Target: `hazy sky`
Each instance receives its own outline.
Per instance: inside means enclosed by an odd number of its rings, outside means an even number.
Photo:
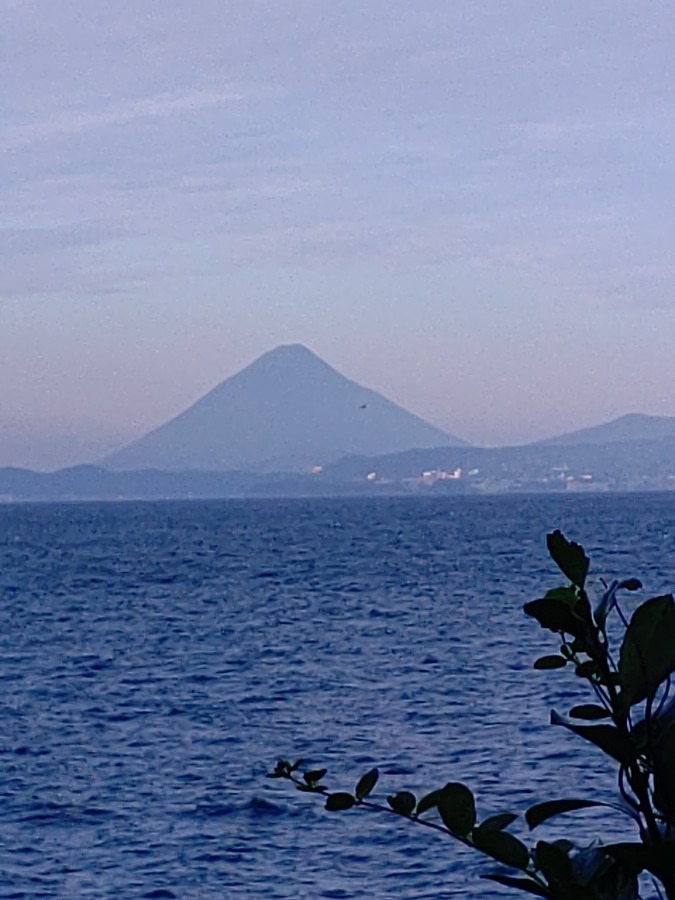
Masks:
[[[671,2],[508,0],[360,0],[204,0],[189,3],[176,0],[0,0],[0,463],[50,467],[85,459],[134,438],[182,410],[214,385],[279,343],[302,342],[343,372],[455,434],[480,443],[515,443],[585,426],[631,411],[675,415],[675,15]]]

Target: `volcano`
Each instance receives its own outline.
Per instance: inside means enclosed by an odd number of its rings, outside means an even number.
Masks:
[[[325,465],[348,455],[376,455],[413,449],[465,445],[464,441],[447,434],[370,389],[349,380],[301,344],[291,344],[273,349],[216,387],[182,413],[106,459],[106,466],[120,470],[156,469],[177,471],[190,470],[268,472],[301,472]]]

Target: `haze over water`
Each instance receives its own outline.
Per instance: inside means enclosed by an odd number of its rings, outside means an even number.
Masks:
[[[381,768],[381,794],[405,787],[421,792],[451,780],[464,780],[478,792],[479,814],[523,809],[540,798],[612,790],[601,755],[587,754],[571,736],[547,726],[549,708],[567,709],[579,686],[566,674],[533,672],[530,663],[555,642],[522,614],[523,603],[562,581],[545,554],[545,532],[557,526],[587,547],[595,574],[641,577],[650,593],[671,589],[675,581],[675,502],[667,495],[601,497],[50,505],[0,506],[0,894],[9,897],[350,898],[497,897],[500,890],[477,879],[483,864],[450,843],[390,817],[326,813],[318,802],[264,776],[278,756],[304,757],[311,766],[328,766],[331,785],[348,789],[373,764]],[[558,836],[587,821],[589,838],[601,828],[600,818],[561,820]]]

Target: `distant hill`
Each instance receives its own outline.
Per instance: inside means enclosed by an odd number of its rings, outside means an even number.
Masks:
[[[675,490],[675,437],[599,444],[534,445],[500,448],[483,448],[464,446],[410,450],[387,455],[345,457],[315,473],[286,473],[150,470],[114,470],[91,466],[79,466],[50,473],[0,467],[0,502],[45,501],[197,499],[268,497],[382,496],[420,493],[465,494],[531,492]]]
[[[655,416],[634,413],[622,416],[610,422],[568,433],[548,439],[536,442],[533,446],[559,446],[609,444],[627,442],[660,440],[668,438],[675,438],[675,417]]]
[[[675,437],[664,437],[659,439],[577,444],[536,444],[498,448],[462,447],[411,451],[374,457],[348,457],[326,467],[321,477],[336,484],[357,483],[372,479],[373,485],[390,485],[418,479],[426,472],[434,482],[434,474],[460,472],[462,477],[455,482],[451,479],[440,480],[437,487],[458,489],[505,492],[517,490],[566,490],[572,488],[604,485],[606,489],[615,491],[670,490],[675,489]]]
[[[224,381],[183,413],[103,461],[107,467],[119,470],[193,470],[263,472],[298,472],[330,463],[346,455],[375,455],[419,448],[467,445],[462,441],[434,427],[375,392],[349,380],[302,345],[284,345],[263,355],[242,371]]]

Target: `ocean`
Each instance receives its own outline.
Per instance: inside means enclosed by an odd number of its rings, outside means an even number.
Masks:
[[[545,532],[557,528],[587,547],[595,576],[642,578],[647,596],[675,585],[675,494],[625,496],[444,498],[0,505],[0,898],[442,898],[511,896],[479,876],[494,867],[448,839],[391,815],[359,810],[329,814],[319,798],[297,792],[289,783],[265,778],[278,757],[305,759],[307,768],[327,767],[330,788],[352,790],[358,777],[375,765],[381,770],[376,796],[407,789],[422,793],[451,781],[464,781],[476,792],[480,818],[496,811],[521,812],[536,801],[561,796],[611,796],[613,775],[601,754],[548,722],[550,708],[564,712],[585,693],[571,673],[532,671],[533,659],[556,648],[555,638],[522,613],[523,604],[564,581],[546,555]],[[560,818],[542,837],[611,835],[614,823],[593,812]]]

